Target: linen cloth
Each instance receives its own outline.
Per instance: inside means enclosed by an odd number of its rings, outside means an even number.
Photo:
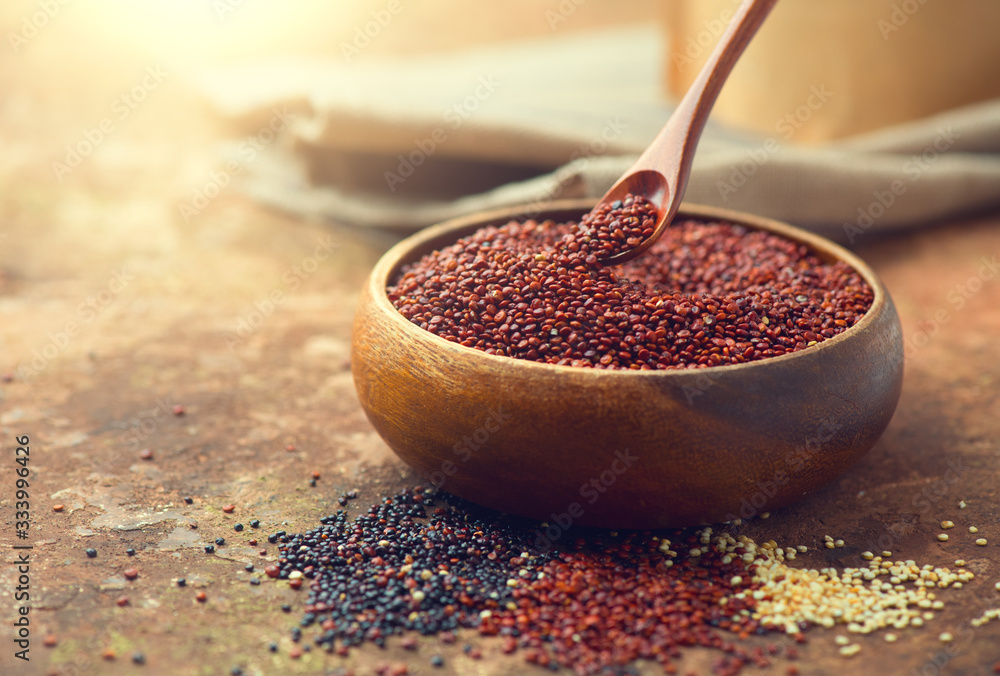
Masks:
[[[236,184],[252,198],[295,214],[324,217],[355,225],[408,231],[479,210],[572,197],[599,197],[632,163],[666,122],[673,106],[663,92],[666,45],[660,27],[651,25],[477,48],[449,54],[394,60],[290,60],[232,67],[205,74],[198,84],[215,111],[231,122],[234,133],[250,135],[259,151],[247,160],[246,139],[233,141],[228,156],[243,162]],[[836,93],[818,83],[802,94],[803,107],[776,115],[773,135],[746,134],[709,121],[699,146],[684,201],[723,207],[784,220],[840,241],[851,242],[866,232],[887,232],[1000,208],[1000,99],[820,146],[796,145],[794,131]],[[264,129],[281,129],[273,142]]]

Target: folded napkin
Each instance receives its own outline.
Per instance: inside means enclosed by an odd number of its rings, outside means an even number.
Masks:
[[[478,210],[571,197],[598,197],[620,176],[655,136],[673,109],[663,92],[665,47],[659,27],[640,26],[400,60],[344,59],[329,62],[290,60],[232,67],[205,74],[198,83],[212,107],[252,140],[253,154],[247,152],[247,139],[233,143],[228,152],[240,164],[238,187],[259,201],[300,215],[324,217],[356,225],[411,230]],[[685,200],[775,217],[848,243],[867,232],[886,232],[1000,207],[1000,99],[818,147],[794,145],[795,117],[777,119],[773,135],[744,133],[709,121],[698,148]],[[830,92],[818,84],[805,99],[819,107]],[[265,129],[280,129],[276,141]]]

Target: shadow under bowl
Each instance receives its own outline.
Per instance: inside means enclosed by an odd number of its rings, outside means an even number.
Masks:
[[[558,366],[493,355],[449,342],[409,322],[390,303],[385,289],[402,267],[483,227],[526,217],[528,208],[494,211],[451,220],[418,233],[395,246],[376,264],[361,294],[353,330],[351,366],[360,403],[375,429],[394,451],[429,483],[483,506],[556,524],[640,529],[687,526],[749,517],[793,503],[840,475],[874,445],[890,421],[900,396],[903,372],[903,346],[899,318],[886,288],[863,260],[826,239],[777,221],[726,210],[683,204],[676,219],[718,220],[772,233],[806,245],[825,261],[845,261],[873,288],[874,302],[864,317],[852,328],[805,350],[755,362],[693,370],[631,371]],[[564,200],[530,211],[535,219],[576,220],[593,206],[592,200]]]

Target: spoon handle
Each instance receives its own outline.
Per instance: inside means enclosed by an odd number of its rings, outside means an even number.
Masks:
[[[672,219],[683,196],[694,155],[700,136],[718,95],[738,59],[775,4],[778,0],[745,0],[735,13],[698,75],[657,137],[625,175],[651,170],[663,175],[666,181],[667,196],[666,223]]]

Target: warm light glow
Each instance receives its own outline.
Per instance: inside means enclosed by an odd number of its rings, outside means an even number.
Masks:
[[[150,56],[168,62],[177,70],[197,69],[235,60],[283,54],[337,55],[335,46],[323,36],[337,34],[358,20],[355,16],[360,8],[351,3],[279,2],[271,0],[93,0],[76,8],[78,24],[93,31],[95,49],[106,43],[125,44]]]

